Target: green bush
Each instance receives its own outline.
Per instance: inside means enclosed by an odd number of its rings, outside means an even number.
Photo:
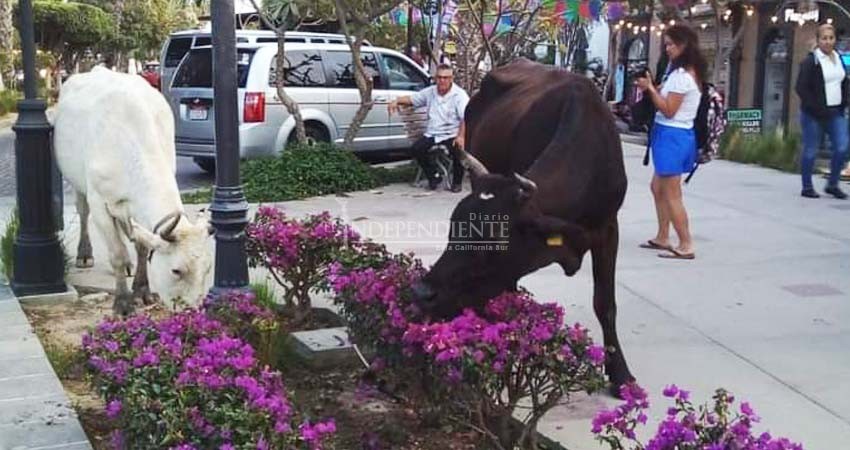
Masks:
[[[329,144],[320,144],[313,146],[296,145],[288,148],[277,157],[246,161],[242,166],[242,176],[246,196],[249,202],[285,201],[329,194],[370,189],[381,185],[380,181],[370,166],[361,161],[349,151]]]
[[[794,133],[786,133],[780,128],[760,134],[752,135],[741,133],[739,129],[734,128],[725,133],[721,141],[720,153],[722,158],[732,161],[759,165],[788,172],[797,172],[799,168],[799,157],[801,142],[800,134]]]
[[[241,167],[241,177],[248,202],[270,202],[294,200],[323,195],[370,189],[389,184],[410,182],[414,179],[417,167],[414,163],[404,164],[390,168],[373,167],[362,161],[349,151],[330,144],[321,144],[314,146],[290,146],[280,156],[243,161]],[[202,188],[189,192],[183,192],[182,201],[187,204],[211,203],[213,188]]]
[[[14,272],[13,249],[15,237],[17,234],[20,224],[16,209],[13,210],[10,216],[4,232],[0,240],[0,263],[2,263],[3,274],[8,281],[12,281],[12,276]]]
[[[12,90],[2,90],[0,93],[0,116],[17,111],[17,102],[23,97],[18,91]]]

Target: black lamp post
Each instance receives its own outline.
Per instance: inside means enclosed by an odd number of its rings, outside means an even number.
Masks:
[[[51,149],[51,139],[52,127],[46,118],[46,101],[37,98],[33,12],[31,0],[20,0],[20,28],[24,73],[25,99],[18,102],[19,115],[13,129],[16,134],[15,148],[16,159],[17,203],[20,227],[14,243],[14,269],[12,288],[16,295],[21,296],[63,292],[67,289],[64,280],[64,257],[56,231],[61,220],[61,203],[54,202],[56,195],[62,196],[61,182],[57,182],[58,173]]]
[[[212,218],[211,222],[216,231],[215,277],[214,290],[244,288],[248,286],[248,272],[246,256],[244,250],[244,231],[247,224],[248,205],[240,183],[239,168],[239,138],[238,131],[236,46],[234,0],[216,0],[211,2],[215,136],[216,148],[216,185],[211,206]]]

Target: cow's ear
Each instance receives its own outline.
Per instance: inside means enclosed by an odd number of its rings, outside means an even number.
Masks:
[[[140,242],[144,246],[150,250],[160,250],[167,246],[168,242],[163,239],[159,234],[153,233],[131,220],[132,232],[131,238],[133,241]]]

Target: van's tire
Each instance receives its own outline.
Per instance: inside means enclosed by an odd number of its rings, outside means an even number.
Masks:
[[[317,143],[325,143],[330,142],[330,138],[326,129],[321,125],[313,123],[305,123],[305,132],[307,139],[307,145],[314,145]],[[288,140],[287,147],[297,143],[296,131],[293,129]]]
[[[204,171],[211,174],[215,174],[216,163],[215,158],[197,157],[193,158],[194,163],[197,165]]]

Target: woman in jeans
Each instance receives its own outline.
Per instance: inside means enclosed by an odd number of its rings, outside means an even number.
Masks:
[[[683,202],[681,186],[681,174],[691,171],[697,157],[696,140],[693,128],[702,93],[701,86],[706,77],[707,63],[699,49],[697,33],[684,25],[676,25],[667,29],[664,35],[665,50],[670,62],[669,69],[660,88],[656,88],[649,77],[637,79],[638,88],[648,95],[657,109],[651,139],[651,153],[654,169],[654,174],[651,185],[657,215],[658,227],[656,236],[641,245],[640,247],[667,251],[657,256],[678,259],[695,259],[695,250],[689,229],[688,216]],[[679,238],[678,246],[671,246],[669,232],[671,222]]]
[[[812,175],[816,154],[825,132],[829,135],[832,153],[829,177],[825,192],[839,199],[846,199],[847,195],[838,186],[841,171],[848,149],[848,122],[845,112],[850,94],[850,79],[838,53],[835,49],[836,37],[835,28],[831,25],[821,25],[817,32],[817,48],[802,61],[795,90],[801,101],[800,117],[803,135],[803,150],[801,160],[802,188],[801,195],[808,198],[818,198],[819,194],[815,190],[812,183]]]

